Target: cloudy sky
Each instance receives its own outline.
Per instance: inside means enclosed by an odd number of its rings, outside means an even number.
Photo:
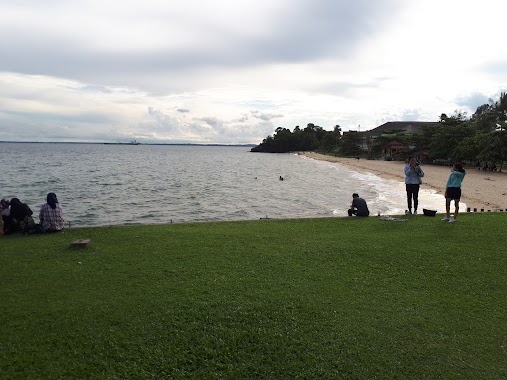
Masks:
[[[463,110],[471,115],[477,107],[507,89],[507,55],[504,26],[507,18],[507,2],[503,0],[484,0],[480,2],[453,0],[191,0],[183,1],[155,0],[0,0],[0,141],[113,141],[224,143],[258,143],[278,127],[292,128],[314,123],[330,131],[337,123],[344,130],[369,130],[387,121],[406,120],[436,121],[440,114]]]

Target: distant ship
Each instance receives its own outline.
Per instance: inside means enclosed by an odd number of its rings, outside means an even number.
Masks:
[[[103,143],[106,145],[140,145],[141,143],[136,140],[132,140],[128,143],[119,142],[113,143]]]

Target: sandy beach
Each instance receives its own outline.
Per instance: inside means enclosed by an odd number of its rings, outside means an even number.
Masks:
[[[507,169],[503,172],[496,172],[477,170],[479,169],[465,167],[466,175],[462,185],[462,197],[461,201],[473,210],[474,208],[494,211],[507,208]],[[339,163],[361,172],[369,172],[383,178],[404,182],[405,177],[404,172],[405,163],[400,161],[385,161],[347,158],[327,156],[311,152],[305,152],[301,154],[313,159]],[[424,175],[422,188],[433,189],[439,193],[444,194],[445,190],[445,186],[450,173],[450,168],[446,166],[422,165]],[[442,197],[442,202],[445,202]]]

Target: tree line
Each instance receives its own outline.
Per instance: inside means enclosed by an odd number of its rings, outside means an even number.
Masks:
[[[423,126],[421,134],[408,134],[401,130],[386,131],[383,135],[368,141],[364,140],[365,133],[353,132],[343,134],[340,125],[335,125],[332,131],[328,131],[310,122],[303,130],[297,125],[292,132],[288,129],[280,127],[276,128],[274,135],[266,137],[258,146],[251,148],[253,152],[283,153],[294,151],[316,151],[343,156],[353,156],[375,158],[380,157],[381,147],[394,139],[413,149],[407,150],[407,155],[417,151],[426,151],[432,158],[455,161],[478,162],[486,162],[498,164],[501,170],[503,162],[507,161],[507,93],[502,92],[497,101],[490,99],[489,103],[479,106],[472,116],[468,117],[466,112],[456,111],[450,117],[442,113],[438,121],[432,125]]]

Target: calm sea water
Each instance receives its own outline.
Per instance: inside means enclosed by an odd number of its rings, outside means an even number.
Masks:
[[[354,191],[366,199],[372,214],[401,214],[405,207],[405,192],[403,182],[384,180],[373,174],[356,172],[343,165],[310,159],[296,154],[272,154],[250,153],[246,147],[130,145],[16,143],[0,143],[0,165],[1,169],[0,198],[18,197],[37,213],[48,192],[55,192],[64,210],[65,220],[75,226],[169,223],[174,222],[241,220],[265,218],[289,218],[345,216]],[[420,207],[442,210],[442,197],[424,189],[420,194]]]

